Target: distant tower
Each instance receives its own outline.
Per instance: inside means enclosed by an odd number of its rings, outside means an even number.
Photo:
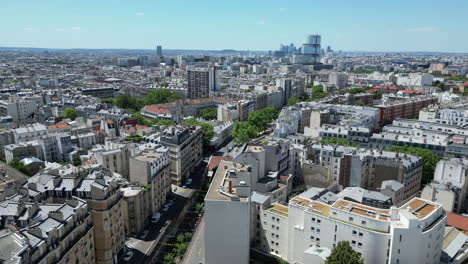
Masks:
[[[157,56],[162,56],[162,46],[158,45],[157,48]]]
[[[302,45],[302,46],[300,50],[300,54],[294,54],[293,57],[293,62],[296,63],[308,63],[315,64],[320,62],[321,52],[322,54],[321,43],[321,36],[319,35],[309,35],[308,37],[307,35],[306,43]]]

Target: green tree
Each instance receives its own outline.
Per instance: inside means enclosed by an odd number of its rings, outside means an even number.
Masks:
[[[199,203],[198,202],[195,206],[195,210],[196,214],[200,214],[202,212],[203,208],[203,204]]]
[[[130,120],[131,119],[137,120],[137,123],[141,125],[144,125],[148,126],[150,125],[150,121],[146,119],[146,118],[142,116],[140,112],[136,112],[134,113],[130,116]]]
[[[141,108],[145,105],[143,99],[133,98],[125,94],[121,94],[114,98],[113,101],[113,105],[119,108],[126,109],[130,109],[134,111],[140,111]]]
[[[364,262],[363,260],[357,252],[353,250],[349,243],[349,241],[339,241],[336,246],[332,251],[330,255],[327,257],[325,263],[328,264],[363,264]]]
[[[203,143],[206,147],[207,146],[211,143],[210,142],[214,135],[214,129],[212,125],[208,123],[204,122],[201,122],[196,119],[192,117],[183,122],[185,123],[183,124],[190,126],[201,126],[203,136],[202,136]]]
[[[75,120],[78,116],[78,115],[75,109],[68,107],[66,108],[65,108],[61,115],[62,118],[67,119]]]
[[[360,146],[358,144],[353,142],[349,142],[348,140],[339,138],[331,137],[333,138],[327,139],[322,139],[320,142],[323,144],[332,144],[344,146],[356,147]]]
[[[375,93],[374,92],[373,99],[381,99],[383,95],[383,93],[379,91]]]
[[[361,100],[360,99],[356,101],[355,104],[355,105],[360,106],[365,106],[365,103]]]
[[[210,108],[205,108],[200,110],[199,112],[199,116],[204,119],[207,120],[216,120],[217,118],[217,107],[208,107]]]
[[[288,99],[287,105],[290,106],[297,104],[297,103],[301,101],[299,99],[295,97],[292,97]]]
[[[75,156],[73,159],[72,164],[74,166],[80,166],[82,164],[81,160],[79,156]]]
[[[390,151],[404,153],[417,155],[422,158],[423,162],[422,173],[422,182],[421,180],[422,185],[429,183],[433,180],[434,172],[437,164],[440,159],[436,155],[432,154],[429,150],[417,147],[403,146],[392,146],[387,150]]]
[[[278,111],[272,106],[270,106],[265,108],[249,113],[248,120],[249,123],[257,128],[257,131],[262,131],[266,129],[268,124],[278,117]]]
[[[175,255],[171,253],[168,253],[164,255],[163,263],[166,264],[171,264],[175,263]]]
[[[125,140],[130,141],[137,143],[141,142],[142,138],[140,135],[134,132],[132,132],[129,136],[125,137]]]
[[[231,135],[237,139],[235,140],[239,143],[246,143],[253,139],[257,137],[258,133],[257,128],[249,123],[250,122],[243,122],[235,121],[234,126],[234,128]]]
[[[323,91],[323,85],[317,85],[312,88],[311,96],[311,100],[317,100],[327,96],[329,94]]]
[[[159,104],[172,102],[176,100],[181,98],[180,95],[165,89],[156,89],[158,90],[153,90],[146,96],[144,101],[146,105]]]
[[[8,165],[14,168],[27,175],[30,175],[30,171],[29,167],[27,167],[24,163],[19,160],[21,159],[14,157],[8,164]]]

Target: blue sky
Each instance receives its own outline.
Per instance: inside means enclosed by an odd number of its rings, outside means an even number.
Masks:
[[[286,44],[293,43],[297,45],[303,43],[307,34],[317,33],[322,35],[322,45],[347,51],[423,51],[468,52],[468,0],[394,0],[390,1],[376,0],[252,0],[248,1],[242,0],[106,0],[2,0],[0,6],[0,46],[36,47],[51,48],[133,48],[152,49],[158,44],[170,49],[231,49],[254,50],[276,50],[281,43]]]

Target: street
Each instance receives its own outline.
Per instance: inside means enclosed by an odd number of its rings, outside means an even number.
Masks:
[[[163,235],[168,231],[167,229],[173,222],[173,221],[179,217],[187,203],[193,195],[202,185],[202,175],[206,166],[206,162],[204,159],[195,172],[192,177],[192,182],[186,189],[178,186],[172,185],[172,192],[171,196],[174,201],[174,203],[167,212],[161,212],[161,217],[156,224],[149,224],[148,228],[139,238],[131,237],[127,238],[126,245],[128,248],[132,250],[133,254],[132,258],[128,261],[121,260],[120,263],[147,263],[154,250],[158,250],[156,246],[158,242],[166,240]]]
[[[204,263],[204,231],[205,225],[204,218],[202,218],[199,225],[198,226],[192,239],[188,249],[185,254],[182,264],[197,264]]]

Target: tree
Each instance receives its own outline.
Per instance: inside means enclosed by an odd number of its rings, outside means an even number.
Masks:
[[[171,264],[175,263],[175,255],[171,253],[168,253],[164,255],[164,259],[163,260],[164,264]]]
[[[379,91],[375,93],[374,92],[373,99],[381,99],[383,95],[383,93]]]
[[[199,203],[198,202],[195,206],[195,210],[196,214],[200,214],[202,212],[203,208],[203,204]]]
[[[292,97],[288,99],[288,101],[287,105],[290,106],[297,104],[297,103],[301,101],[299,99],[295,97]]]
[[[390,151],[404,153],[417,155],[422,158],[423,162],[422,173],[422,179],[421,181],[422,185],[429,183],[433,180],[434,172],[437,164],[440,159],[436,155],[432,154],[429,150],[417,147],[403,146],[392,146],[387,150]]]
[[[27,167],[24,163],[19,160],[21,159],[14,157],[8,164],[8,165],[14,168],[27,175],[30,175],[30,171],[29,167]]]
[[[145,104],[148,105],[156,104],[169,103],[181,98],[180,95],[177,94],[166,89],[156,89],[158,90],[154,90],[150,91],[144,100]]]
[[[356,101],[355,104],[355,105],[360,106],[365,106],[365,103],[360,99]]]
[[[80,166],[82,164],[81,160],[79,156],[75,156],[72,161],[72,165],[75,166]]]
[[[311,100],[317,100],[327,96],[329,94],[323,91],[323,85],[317,85],[312,88],[311,96]]]
[[[344,139],[332,137],[333,138],[327,139],[322,139],[320,142],[323,144],[332,144],[344,146],[356,147],[360,146],[358,144],[353,142],[349,142],[349,141]]]
[[[208,108],[205,108],[200,110],[199,112],[199,116],[204,119],[207,120],[216,120],[217,118],[217,107],[212,107]]]
[[[125,137],[125,140],[130,141],[137,143],[141,142],[142,138],[140,135],[134,132],[132,132],[129,136]]]
[[[68,107],[66,108],[65,108],[61,115],[62,118],[67,119],[75,120],[78,116],[78,115],[75,109]]]
[[[234,138],[235,137],[237,142],[240,143],[246,143],[253,139],[257,137],[258,132],[256,127],[252,125],[248,122],[243,122],[235,121],[234,126],[234,128],[231,134]]]
[[[249,113],[248,120],[249,123],[257,128],[257,131],[262,131],[266,129],[268,124],[278,117],[278,111],[272,106],[270,106],[265,108]]]
[[[204,122],[201,122],[196,119],[192,117],[192,118],[187,119],[184,123],[185,125],[192,126],[201,126],[203,136],[202,136],[203,143],[206,147],[207,146],[211,143],[210,142],[214,135],[214,129],[212,125],[208,123]]]
[[[330,255],[326,258],[326,264],[363,264],[364,262],[363,260],[357,252],[353,250],[349,243],[349,241],[339,241],[336,246],[332,251]]]

